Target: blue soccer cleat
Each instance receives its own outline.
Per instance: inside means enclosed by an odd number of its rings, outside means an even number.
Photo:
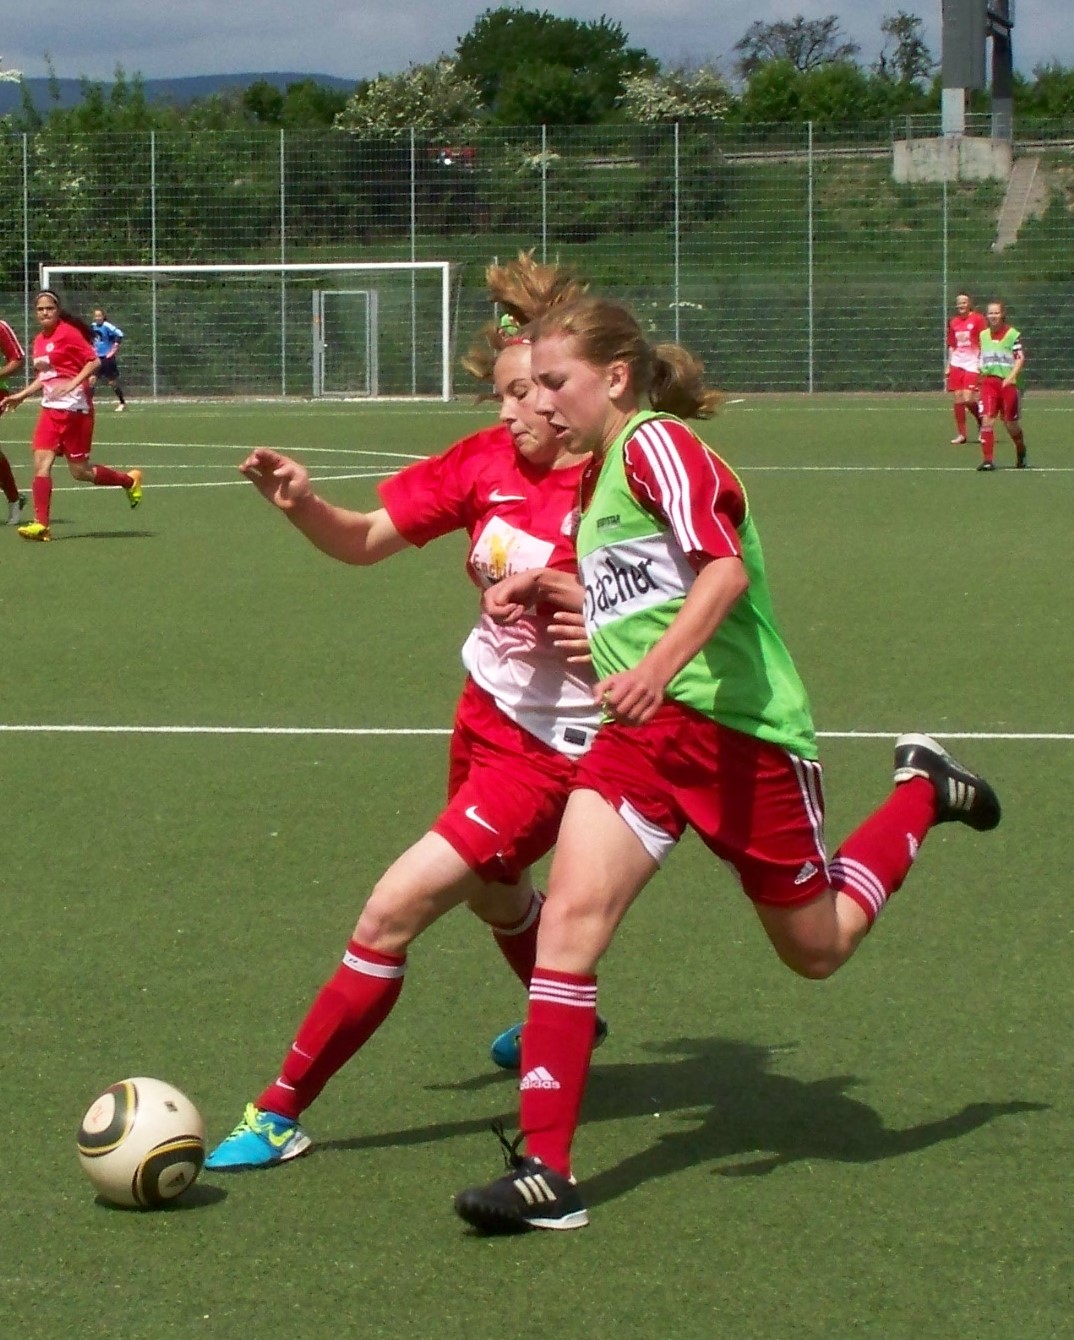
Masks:
[[[310,1148],[311,1140],[297,1123],[288,1118],[258,1109],[254,1104],[248,1103],[239,1124],[206,1158],[204,1168],[212,1170],[238,1170],[268,1167],[296,1158]]]
[[[516,1023],[496,1037],[491,1045],[490,1052],[491,1059],[498,1067],[508,1070],[519,1070],[521,1061],[521,1039],[522,1023]],[[596,1018],[594,1042],[594,1048],[600,1047],[607,1037],[609,1030],[607,1022],[598,1014]]]

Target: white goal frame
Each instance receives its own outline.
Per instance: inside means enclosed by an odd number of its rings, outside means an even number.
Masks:
[[[151,282],[152,398],[157,399],[158,339],[157,290],[155,281],[158,276],[250,275],[276,275],[280,276],[281,395],[288,395],[286,380],[287,351],[285,278],[289,275],[318,274],[369,279],[379,272],[438,272],[440,276],[440,320],[439,324],[440,390],[438,397],[414,395],[414,399],[437,398],[446,402],[453,398],[451,359],[451,262],[442,261],[424,261],[260,263],[246,264],[40,265],[40,287],[49,289],[55,280],[80,275],[147,277]],[[417,362],[413,320],[411,325],[412,365]]]

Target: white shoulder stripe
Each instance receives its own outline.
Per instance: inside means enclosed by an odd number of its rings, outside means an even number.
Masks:
[[[640,426],[635,436],[660,485],[665,512],[680,544],[687,551],[696,551],[702,548],[693,520],[688,477],[672,441],[663,424],[658,421],[650,421]]]

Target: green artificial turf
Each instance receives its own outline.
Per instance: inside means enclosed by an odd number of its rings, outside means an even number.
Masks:
[[[780,622],[811,691],[823,745],[831,848],[886,794],[894,733],[982,734],[950,746],[994,780],[1006,810],[996,834],[939,828],[860,953],[827,984],[801,982],[779,964],[730,876],[688,837],[633,911],[601,968],[601,1005],[613,1032],[596,1057],[575,1159],[593,1221],[585,1232],[481,1241],[451,1214],[450,1195],[500,1169],[489,1121],[515,1114],[515,1084],[487,1062],[488,1041],[524,1011],[523,995],[480,926],[459,911],[414,945],[404,994],[390,1021],[308,1112],[313,1154],[263,1175],[204,1175],[183,1201],[158,1214],[115,1211],[97,1201],[74,1156],[77,1121],[97,1091],[128,1074],[160,1075],[191,1094],[216,1142],[273,1074],[314,991],[331,972],[376,877],[438,812],[461,644],[476,608],[457,538],[365,572],[330,563],[292,532],[233,470],[251,444],[268,442],[303,455],[335,502],[375,506],[375,477],[488,421],[487,410],[358,406],[160,406],[99,418],[95,459],[146,469],[145,503],[132,514],[121,493],[71,486],[58,468],[53,544],[31,545],[0,531],[0,784],[4,813],[0,1016],[6,1021],[0,1130],[6,1155],[0,1222],[0,1335],[17,1340],[321,1337],[724,1337],[728,1340],[1060,1337],[1071,1334],[1068,1167],[1071,1154],[1069,780],[1072,761],[1070,523],[1074,494],[1069,397],[1028,397],[1024,419],[1034,470],[976,475],[974,447],[950,447],[951,412],[935,398],[744,398],[704,430],[742,473],[761,530]],[[30,413],[1,421],[21,481]],[[59,732],[62,726],[173,728],[172,732]],[[231,734],[221,728],[293,728],[295,733]]]

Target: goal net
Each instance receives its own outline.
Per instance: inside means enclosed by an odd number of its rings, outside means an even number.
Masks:
[[[119,364],[133,396],[256,397],[451,398],[450,317],[451,271],[448,261],[339,263],[320,264],[41,266],[41,286],[58,289],[67,307],[89,320],[97,307],[125,333]]]

